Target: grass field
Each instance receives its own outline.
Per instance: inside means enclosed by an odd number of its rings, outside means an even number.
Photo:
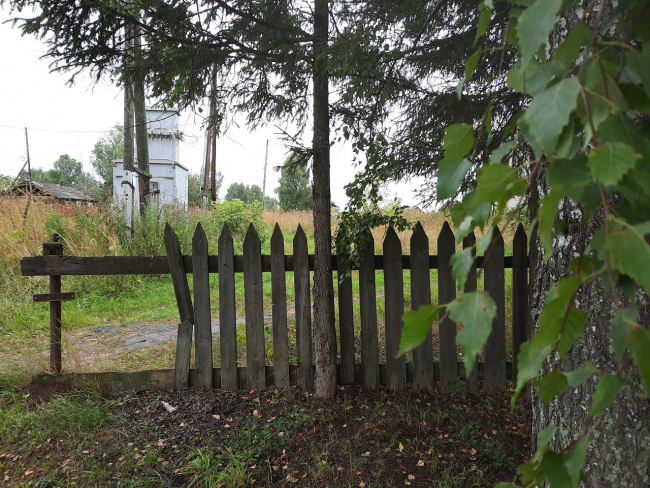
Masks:
[[[177,209],[168,209],[160,215],[149,216],[132,237],[125,236],[118,219],[107,207],[79,208],[32,204],[25,220],[23,204],[0,201],[0,265],[4,271],[0,276],[0,283],[4,291],[0,299],[0,384],[13,385],[27,381],[32,374],[44,371],[48,368],[49,313],[47,304],[34,304],[30,295],[47,291],[47,278],[20,277],[19,261],[22,257],[42,254],[42,241],[48,241],[53,231],[60,234],[66,254],[88,256],[139,254],[144,255],[165,254],[161,235],[168,220],[179,236],[184,253],[191,253],[191,236],[197,222],[201,222],[210,240],[210,252],[216,254],[216,241],[222,225],[213,212],[191,209],[188,214]],[[63,303],[63,348],[64,368],[67,372],[152,369],[173,367],[174,349],[173,343],[137,351],[101,349],[102,343],[93,339],[88,329],[108,325],[125,326],[129,324],[153,322],[175,324],[178,318],[174,295],[169,276],[149,276],[77,277],[63,277],[63,291],[76,291],[76,301]],[[265,212],[256,223],[263,241],[262,253],[270,253],[269,238],[273,224],[278,223],[285,238],[285,253],[292,253],[292,241],[299,224],[308,236],[309,249],[313,253],[313,225],[310,212]],[[430,253],[436,254],[436,240],[445,218],[441,214],[419,213],[408,215],[413,222],[420,220],[429,236]],[[383,271],[376,274],[381,361],[385,359],[385,343],[383,339],[384,285]],[[289,310],[290,342],[295,343],[293,332],[293,273],[287,273],[287,306]],[[243,275],[236,274],[237,316],[244,316]],[[265,272],[263,279],[265,314],[271,314],[271,293],[270,274]],[[506,269],[506,321],[511,323],[511,272]],[[211,275],[211,292],[213,316],[218,315],[218,281],[216,275]],[[385,229],[374,229],[375,252],[381,254]],[[410,303],[410,272],[404,270],[405,306],[407,311]],[[437,299],[437,270],[431,270],[432,300]],[[240,334],[239,363],[245,365],[245,336]],[[400,233],[404,254],[409,253],[409,231]],[[235,236],[237,253],[241,253],[242,230]],[[359,302],[354,298],[355,323],[359,324]],[[507,255],[511,247],[512,232],[505,235]],[[358,298],[357,272],[353,272],[354,296]],[[213,349],[215,366],[219,364],[218,341]],[[89,341],[93,341],[93,354],[89,355]],[[269,327],[269,359],[272,363]]]

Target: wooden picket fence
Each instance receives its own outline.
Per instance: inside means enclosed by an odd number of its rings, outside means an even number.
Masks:
[[[60,292],[60,276],[65,275],[171,274],[180,316],[173,386],[179,390],[191,386],[228,389],[244,388],[285,387],[294,384],[307,388],[313,387],[312,313],[310,272],[313,268],[313,256],[308,254],[307,238],[300,226],[293,239],[293,255],[285,255],[283,235],[277,223],[271,239],[271,255],[262,255],[259,236],[251,223],[244,240],[242,256],[235,256],[232,236],[225,224],[219,239],[217,256],[208,256],[208,241],[200,223],[193,236],[191,257],[182,255],[178,238],[168,225],[165,231],[166,256],[128,256],[80,257],[48,254],[52,243],[44,243],[44,256],[24,258],[20,264],[24,276],[49,276],[59,283],[58,291],[51,288],[48,300],[54,313],[58,304],[58,315],[51,319],[52,351],[59,353],[59,358],[51,358],[53,369],[60,373],[60,300],[70,299]],[[392,228],[387,230],[382,255],[374,255],[374,243],[370,232],[358,275],[360,315],[360,364],[356,364],[352,277],[349,264],[342,258],[332,255],[332,266],[338,286],[338,312],[339,352],[338,379],[340,384],[360,383],[373,389],[384,383],[392,390],[403,390],[409,382],[417,389],[432,389],[438,380],[442,389],[461,376],[469,389],[478,389],[482,379],[485,391],[503,390],[516,370],[516,358],[521,343],[526,340],[525,330],[528,271],[527,236],[520,224],[513,239],[513,256],[504,256],[504,241],[497,228],[485,257],[477,257],[464,291],[477,290],[476,267],[483,267],[484,288],[498,306],[492,332],[484,351],[484,363],[476,362],[472,373],[466,378],[456,343],[456,324],[445,317],[439,324],[439,357],[434,358],[431,331],[423,344],[413,351],[411,365],[396,356],[400,340],[404,310],[404,269],[410,269],[411,309],[432,302],[429,270],[438,269],[438,303],[448,303],[457,296],[450,263],[456,248],[455,238],[449,224],[445,223],[437,239],[438,255],[429,255],[429,239],[419,222],[410,240],[410,255],[403,255],[399,238]],[[246,367],[238,367],[235,297],[235,273],[243,273],[245,298]],[[217,273],[219,282],[220,368],[213,367],[209,279],[210,273]],[[375,276],[381,269],[384,273],[386,364],[380,365]],[[290,364],[286,287],[286,272],[293,272],[295,297],[295,324],[297,364]],[[271,272],[272,296],[272,367],[266,355],[262,275]],[[512,268],[512,310],[513,364],[506,362],[505,268]],[[195,370],[189,370],[193,335],[195,344]],[[463,247],[473,247],[476,238],[471,234],[463,240]],[[186,277],[190,272],[193,280],[193,297]]]

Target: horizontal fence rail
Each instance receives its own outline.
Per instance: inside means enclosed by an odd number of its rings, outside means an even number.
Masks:
[[[170,274],[170,270],[167,256],[114,256],[92,257],[64,255],[60,256],[37,256],[21,258],[21,275],[26,276],[51,276],[55,275],[70,276],[147,275]],[[218,266],[219,260],[217,255],[209,255],[208,260],[208,271],[212,274],[218,274]],[[262,272],[272,272],[272,255],[261,254]],[[244,273],[244,259],[242,255],[234,255],[234,272],[239,273]],[[193,273],[192,255],[182,255],[183,266],[186,273]],[[287,272],[294,272],[294,257],[290,255],[284,255],[284,265]],[[374,258],[374,270],[384,270],[384,256],[377,254]],[[428,259],[429,269],[438,269],[438,255],[430,255]],[[402,269],[411,269],[411,255],[402,255]],[[513,269],[513,256],[504,256],[504,269]],[[314,272],[314,255],[310,254],[308,258],[309,270]],[[332,255],[331,261],[333,270],[338,269],[338,256]],[[483,256],[476,256],[476,267],[483,267]],[[352,266],[345,269],[359,270],[357,266]]]
[[[73,275],[106,275],[171,274],[180,317],[173,385],[178,390],[191,386],[234,388],[261,388],[272,385],[283,387],[295,384],[307,388],[313,387],[312,285],[310,273],[314,267],[314,256],[308,254],[306,237],[300,225],[293,239],[293,255],[284,254],[284,236],[276,223],[271,242],[271,255],[263,255],[258,234],[251,223],[243,243],[243,255],[234,255],[233,238],[225,224],[218,243],[219,256],[207,255],[208,242],[200,223],[194,235],[192,255],[182,255],[178,238],[168,225],[165,231],[166,256],[121,256],[87,257],[48,255],[22,258],[21,267],[23,276],[49,276],[53,279]],[[513,256],[504,256],[504,241],[498,229],[494,230],[491,244],[483,255],[476,258],[464,291],[476,291],[476,268],[484,268],[484,289],[496,303],[497,311],[492,330],[484,351],[485,362],[475,366],[466,379],[456,340],[457,325],[443,313],[438,324],[438,354],[435,358],[431,332],[424,343],[413,351],[413,363],[406,364],[404,357],[395,358],[402,331],[405,293],[403,270],[411,270],[411,308],[434,302],[445,304],[455,299],[457,292],[451,269],[451,260],[456,251],[455,236],[449,224],[445,223],[437,239],[438,255],[429,255],[429,239],[419,222],[410,240],[410,255],[402,254],[402,244],[393,228],[388,230],[383,243],[383,255],[374,255],[375,243],[371,233],[356,278],[349,274],[350,267],[343,256],[332,255],[331,262],[338,288],[339,384],[359,383],[372,389],[384,384],[397,392],[410,383],[416,388],[430,390],[436,381],[443,390],[458,378],[465,379],[467,388],[478,390],[480,379],[486,391],[504,390],[513,375],[513,364],[506,362],[505,269],[513,269],[512,353],[514,360],[526,336],[528,261],[526,232],[521,224],[516,231],[513,243]],[[235,295],[235,273],[243,273],[245,310],[246,367],[239,366],[237,355]],[[269,363],[265,341],[263,273],[271,273],[273,367]],[[293,273],[295,324],[296,364],[289,364],[286,272]],[[217,369],[212,366],[212,338],[209,320],[219,313],[221,363]],[[377,270],[384,274],[384,314],[378,318],[376,280]],[[219,304],[211,307],[208,276],[212,273],[219,276]],[[379,339],[380,319],[382,319],[386,351],[386,364],[380,364]],[[431,297],[431,274],[437,268],[437,297]],[[471,234],[462,241],[465,248],[475,246],[476,238]],[[189,370],[192,345],[195,349],[196,370]],[[358,298],[353,297],[352,280],[358,280]],[[193,298],[189,290],[187,274],[193,275]],[[354,303],[358,303],[359,322],[355,324]],[[356,334],[361,342],[355,346]]]

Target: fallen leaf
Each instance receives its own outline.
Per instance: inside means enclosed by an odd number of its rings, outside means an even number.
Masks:
[[[424,461],[423,460],[419,460],[416,465],[417,467],[421,467],[425,465]]]
[[[402,452],[404,448],[402,443],[400,441],[399,445],[399,449],[401,453]]]

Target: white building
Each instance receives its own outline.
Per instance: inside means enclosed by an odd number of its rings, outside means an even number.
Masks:
[[[177,112],[168,112],[163,109],[149,108],[146,111],[148,141],[149,145],[149,172],[151,176],[150,185],[151,199],[161,204],[169,204],[174,203],[188,207],[188,169],[179,163],[179,143],[184,135],[178,128],[178,122],[179,118]],[[136,209],[139,204],[139,192],[137,172],[124,178],[123,160],[114,160],[113,165],[113,180],[114,196],[116,200],[124,197],[124,184],[131,180],[134,187],[134,199],[133,204]],[[134,166],[138,167],[137,157]]]

